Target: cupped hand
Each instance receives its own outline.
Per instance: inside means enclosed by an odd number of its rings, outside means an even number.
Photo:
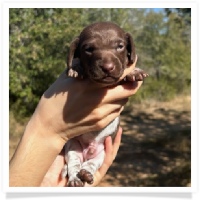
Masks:
[[[41,99],[39,103],[33,116],[33,120],[35,119],[43,128],[47,134],[54,134],[58,135],[62,139],[64,143],[69,139],[76,136],[80,135],[86,132],[97,131],[103,128],[107,125],[118,116],[119,116],[125,105],[128,99],[128,97],[136,93],[142,83],[143,82],[128,82],[114,87],[106,88],[98,88],[88,80],[80,80],[72,78],[68,78],[64,72],[60,76],[49,88],[44,94]],[[135,63],[127,68],[121,78],[122,79],[134,69],[136,64],[137,58]]]

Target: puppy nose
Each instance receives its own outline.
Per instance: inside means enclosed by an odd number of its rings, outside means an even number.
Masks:
[[[115,67],[113,63],[112,62],[110,63],[104,63],[101,67],[104,72],[112,72],[113,71]]]

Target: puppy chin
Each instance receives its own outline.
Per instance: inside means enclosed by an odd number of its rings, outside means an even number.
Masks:
[[[120,79],[123,74],[124,70],[122,67],[121,69],[116,72],[112,73],[106,73],[100,70],[96,71],[90,70],[86,71],[86,77],[92,81],[92,82],[102,86],[104,87],[109,86],[116,85],[119,81],[120,83]]]
[[[99,85],[104,86],[110,86],[115,85],[119,82],[119,78],[109,76],[99,79],[90,78],[91,81]]]

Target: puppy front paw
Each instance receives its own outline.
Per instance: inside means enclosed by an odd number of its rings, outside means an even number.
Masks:
[[[80,63],[80,60],[78,58],[74,58],[76,59],[73,59],[72,64],[72,66],[68,68],[67,67],[66,73],[68,77],[71,77],[83,79],[84,77],[84,72],[83,68]]]
[[[71,68],[68,70],[67,71],[67,76],[76,78],[77,76],[78,78],[78,72],[74,70]]]
[[[93,175],[88,171],[84,169],[81,169],[79,173],[78,172],[77,177],[81,179],[81,181],[86,182],[89,184],[92,184],[94,181]]]
[[[131,73],[126,76],[126,79],[129,81],[143,81],[144,79],[145,78],[149,76],[145,71],[139,68],[135,68]]]

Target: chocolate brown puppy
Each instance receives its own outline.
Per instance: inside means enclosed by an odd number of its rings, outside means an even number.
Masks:
[[[119,81],[119,78],[122,76],[124,69],[134,63],[136,57],[134,44],[131,34],[127,33],[117,25],[113,23],[109,22],[98,22],[100,23],[95,23],[88,26],[81,32],[80,36],[76,37],[71,44],[67,62],[68,68],[68,75],[72,77],[86,77],[92,80],[92,81],[107,85],[112,85]],[[127,77],[130,80],[143,80],[146,74],[143,70],[136,68],[132,74]],[[73,64],[74,57],[80,59],[80,64]]]
[[[91,80],[95,84],[99,84],[102,86],[109,86],[118,84],[125,68],[126,68],[133,64],[136,58],[134,42],[131,35],[127,33],[116,24],[109,22],[99,22],[90,25],[83,29],[79,36],[74,39],[71,44],[67,61],[68,68],[67,71],[68,76],[73,77],[86,78]],[[100,131],[87,133],[69,140],[66,144],[65,149],[65,154],[66,164],[62,174],[64,177],[68,175],[68,186],[76,186],[74,187],[84,186],[85,182],[92,184],[93,182],[93,175],[101,166],[103,162],[105,154],[104,147],[104,141],[107,136],[112,135],[114,138],[119,126],[119,117],[118,117],[110,123],[110,124]],[[139,68],[135,68],[125,79],[128,81],[137,81],[142,80],[149,75]]]

